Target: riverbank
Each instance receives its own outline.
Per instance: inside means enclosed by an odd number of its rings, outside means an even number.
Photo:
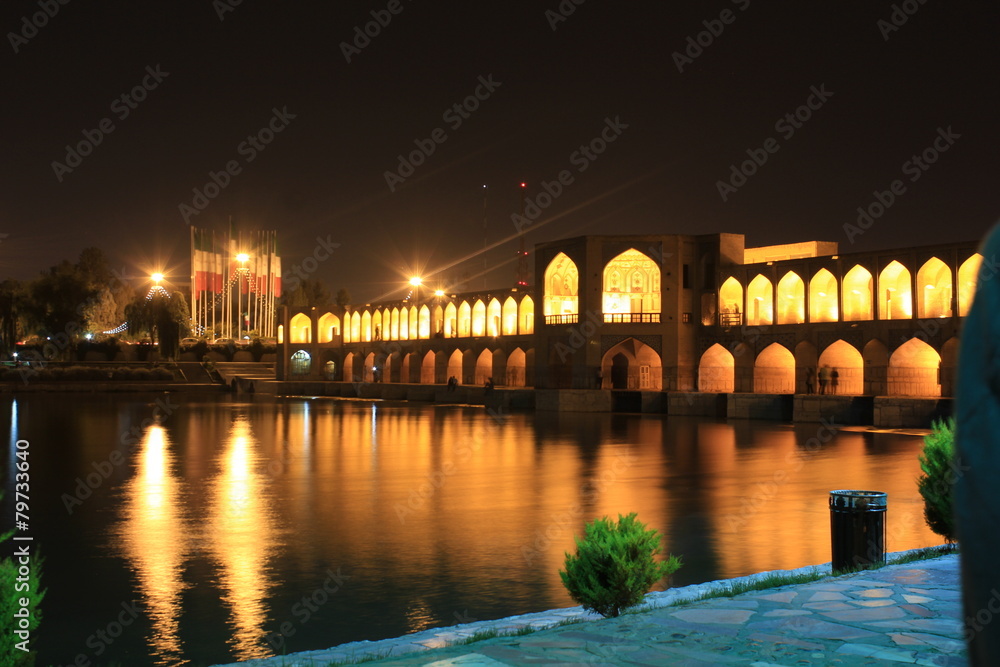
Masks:
[[[957,553],[899,564],[891,564],[929,549],[890,554],[887,567],[832,577],[829,563],[787,571],[762,573],[734,579],[709,582],[650,594],[640,610],[609,620],[576,607],[428,630],[403,637],[372,642],[353,642],[328,649],[231,664],[225,667],[314,667],[361,662],[390,665],[522,665],[546,663],[671,664],[680,661],[690,665],[813,664],[883,664],[890,662],[930,665],[966,665]],[[726,596],[732,588],[775,576],[806,577],[812,575],[820,579]]]

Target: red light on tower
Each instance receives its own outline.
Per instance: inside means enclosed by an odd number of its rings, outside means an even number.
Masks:
[[[526,182],[521,182],[520,187],[522,188],[526,188]]]

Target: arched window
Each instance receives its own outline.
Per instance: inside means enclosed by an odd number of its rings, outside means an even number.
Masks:
[[[742,321],[743,287],[735,277],[729,277],[722,285],[719,292],[720,311],[719,314],[719,323],[723,326],[727,326],[742,325]]]
[[[973,301],[977,283],[977,279],[979,271],[983,258],[979,253],[975,253],[966,260],[960,265],[958,273],[958,307],[960,316],[966,316]]]
[[[458,310],[458,330],[457,335],[461,337],[467,337],[471,335],[472,325],[472,310],[467,301],[463,301]]]
[[[502,309],[498,300],[494,297],[490,302],[487,308],[486,317],[486,334],[489,336],[498,336],[501,331],[501,317]]]
[[[899,262],[894,260],[879,274],[879,291],[877,296],[879,307],[879,319],[908,319],[912,317],[912,300],[911,279],[910,272]]]
[[[502,308],[502,322],[501,331],[503,335],[516,335],[518,322],[518,307],[516,302],[512,297],[508,297],[505,301]]]
[[[809,322],[836,322],[839,316],[838,299],[838,289],[836,279],[831,272],[824,268],[819,270],[810,281],[810,302],[809,309],[810,313]]]
[[[564,253],[560,252],[555,256],[546,269],[543,282],[544,286],[543,309],[547,324],[574,323],[578,320],[579,306],[578,292],[579,286],[579,273],[576,264]]]
[[[871,273],[861,265],[856,265],[843,277],[843,321],[873,320],[873,278]]]
[[[332,313],[328,312],[319,319],[318,326],[318,343],[329,343],[333,341],[335,337],[340,334],[340,320],[338,316]]]
[[[612,259],[604,268],[603,281],[603,309],[605,322],[659,322],[661,309],[660,278],[660,267],[644,253],[630,248]]]
[[[457,310],[454,303],[448,303],[444,312],[444,337],[449,338],[457,336]]]
[[[936,257],[932,257],[917,271],[917,318],[943,318],[952,316],[951,302],[952,298],[952,278],[950,269],[945,263]]]
[[[804,293],[805,295],[804,280],[794,272],[787,272],[778,283],[777,294],[777,324],[795,324],[805,322]]]
[[[486,315],[486,308],[484,304],[481,300],[477,300],[474,305],[472,311],[472,336],[481,336],[485,335]]]
[[[419,338],[426,339],[430,337],[431,324],[430,317],[430,310],[426,305],[422,305],[419,311],[418,320],[418,334]]]
[[[311,368],[311,357],[307,351],[299,350],[291,355],[289,370],[291,375],[309,375]]]
[[[518,309],[519,331],[522,334],[529,334],[533,333],[534,321],[535,316],[533,300],[530,296],[525,296],[519,305]]]
[[[749,325],[769,325],[773,323],[773,285],[765,276],[758,274],[749,284],[747,292],[747,320]]]
[[[292,317],[289,323],[290,334],[289,338],[289,342],[294,344],[311,343],[311,318],[303,313],[298,313]]]

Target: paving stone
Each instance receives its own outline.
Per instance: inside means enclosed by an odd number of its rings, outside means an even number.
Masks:
[[[904,600],[908,603],[920,604],[932,601],[934,599],[923,595],[902,594]]]
[[[948,653],[957,653],[965,649],[965,643],[956,639],[948,638],[933,634],[914,632],[910,633],[901,633],[911,639],[933,646],[939,650]]]
[[[842,601],[850,599],[841,593],[824,591],[816,592],[809,598],[809,602],[832,601]]]
[[[803,608],[811,610],[822,611],[849,610],[855,608],[846,602],[829,601],[827,602],[822,602],[806,603],[802,605]]]
[[[889,598],[892,594],[892,590],[881,588],[876,589],[868,589],[860,591],[854,594],[864,598]]]
[[[870,600],[852,601],[851,604],[863,607],[877,607],[890,606],[898,603],[889,599],[876,599],[874,600]]]
[[[763,613],[763,617],[780,617],[795,616],[808,615],[812,613],[811,611],[800,609],[778,609]]]
[[[902,662],[915,663],[917,654],[913,651],[908,651],[901,649],[874,646],[867,644],[845,644],[836,650],[837,653],[856,655],[897,662]]]
[[[860,622],[877,621],[901,618],[906,614],[897,607],[892,607],[870,608],[853,609],[841,611],[828,611],[820,612],[824,615],[837,621],[852,622]]]
[[[786,603],[790,602],[799,594],[793,590],[776,593],[759,595],[755,595],[754,598],[759,600],[763,600]],[[817,593],[816,595],[829,594],[827,593]]]
[[[507,664],[492,659],[486,656],[475,653],[471,653],[453,658],[428,663],[426,667],[450,667],[454,666],[469,667],[507,667]]]
[[[749,610],[735,609],[690,609],[670,613],[670,615],[676,618],[687,621],[706,624],[743,624],[755,613]]]

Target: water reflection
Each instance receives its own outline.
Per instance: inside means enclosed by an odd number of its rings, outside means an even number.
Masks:
[[[218,474],[208,485],[209,506],[203,541],[208,552],[219,568],[218,585],[222,590],[222,600],[229,610],[232,635],[228,641],[236,659],[245,660],[270,655],[265,642],[267,615],[267,597],[275,582],[268,565],[275,552],[274,538],[275,522],[265,486],[266,480],[261,471],[261,461],[248,415],[242,413],[235,416],[223,448],[218,457]]]
[[[178,632],[181,613],[181,594],[186,585],[182,579],[183,565],[189,551],[187,522],[183,514],[183,485],[173,473],[174,461],[166,431],[160,425],[151,425],[145,433],[138,452],[136,473],[124,489],[124,519],[120,534],[120,546],[138,579],[142,602],[139,606],[153,625],[148,640],[150,654],[158,665],[186,664]]]

